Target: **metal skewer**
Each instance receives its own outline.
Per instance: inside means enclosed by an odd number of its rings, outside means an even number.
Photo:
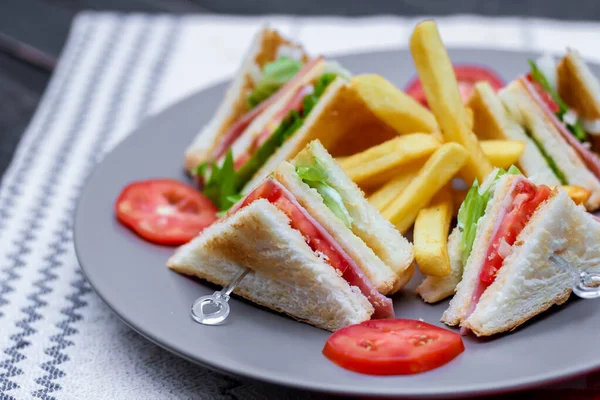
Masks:
[[[224,287],[221,291],[217,291],[210,295],[203,296],[195,300],[191,308],[191,317],[197,322],[204,325],[216,325],[222,323],[228,316],[230,312],[230,308],[228,303],[231,293],[250,271],[250,268],[245,268],[238,273],[227,286]]]
[[[556,254],[550,255],[550,260],[571,274],[573,281],[573,291],[578,297],[586,299],[592,299],[600,297],[600,273],[592,273],[581,270],[569,262],[563,257]]]

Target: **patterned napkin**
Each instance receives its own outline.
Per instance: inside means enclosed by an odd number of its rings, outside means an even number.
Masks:
[[[363,19],[271,17],[249,18],[190,16],[185,17],[86,13],[76,17],[57,68],[36,113],[27,130],[0,187],[0,399],[146,399],[292,399],[317,397],[307,393],[259,383],[246,382],[214,372],[174,356],[142,338],[117,319],[95,294],[81,273],[74,252],[72,237],[72,218],[79,194],[95,164],[146,117],[201,89],[233,74],[255,31],[266,22],[303,43],[313,53],[339,54],[376,48],[406,47],[411,30],[419,19],[380,17]],[[444,39],[448,46],[502,48],[561,52],[567,45],[575,45],[587,57],[600,61],[600,53],[596,53],[600,23],[565,23],[540,20],[498,19],[464,17],[437,18]],[[600,388],[600,380],[586,377],[553,388],[580,395]],[[537,391],[526,395],[546,397],[548,391]]]

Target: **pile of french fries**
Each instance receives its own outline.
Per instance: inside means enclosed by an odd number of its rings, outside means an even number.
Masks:
[[[467,189],[455,190],[451,182],[460,177],[469,188],[476,178],[480,183],[496,167],[507,169],[511,165],[517,165],[526,145],[520,141],[479,140],[473,131],[473,111],[463,104],[451,62],[434,22],[426,21],[417,25],[410,39],[410,50],[431,111],[378,75],[360,75],[352,78],[351,84],[369,109],[382,120],[397,131],[399,136],[360,153],[338,160],[344,170],[369,196],[369,201],[403,234],[413,226],[415,259],[422,274],[434,276],[445,276],[451,272],[447,241],[452,220],[465,197]],[[585,188],[565,186],[565,190],[578,204],[586,201],[590,194]]]

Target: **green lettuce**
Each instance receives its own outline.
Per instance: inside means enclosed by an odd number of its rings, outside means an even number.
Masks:
[[[290,110],[273,133],[236,172],[234,168],[234,163],[230,148],[220,168],[214,160],[210,165],[210,169],[208,163],[201,163],[196,170],[196,175],[209,178],[202,192],[222,211],[226,211],[236,202],[242,189],[252,178],[265,163],[288,138],[300,128],[318,100],[332,81],[336,78],[336,74],[323,74],[315,83],[313,92],[303,97],[303,109],[299,112],[295,110]]]
[[[349,228],[351,227],[353,220],[346,207],[340,194],[332,187],[327,182],[328,174],[324,167],[317,158],[314,158],[313,164],[307,167],[296,167],[296,171],[300,178],[309,186],[315,189],[321,196],[325,205]]]
[[[239,190],[236,185],[237,177],[234,167],[233,155],[231,149],[227,153],[223,163],[220,167],[214,160],[210,165],[210,176],[206,182],[202,193],[211,200],[216,205],[219,210],[223,211],[228,209],[236,202],[235,197],[239,194]],[[201,163],[196,170],[196,175],[205,176],[209,167],[208,163]]]
[[[275,93],[281,87],[295,76],[302,67],[302,62],[297,60],[282,56],[264,66],[262,72],[262,77],[253,90],[248,96],[248,103],[251,109],[255,107]]]
[[[461,248],[461,256],[462,264],[465,265],[471,253],[476,234],[478,221],[485,213],[486,208],[492,196],[495,187],[495,183],[501,177],[506,174],[519,175],[521,173],[517,167],[511,166],[507,171],[500,169],[496,170],[496,174],[491,184],[486,188],[480,187],[477,179],[469,190],[466,197],[459,210],[457,218],[459,228],[462,232],[462,239],[460,244]]]
[[[556,90],[554,90],[541,70],[539,69],[534,61],[528,60],[531,68],[531,77],[536,82],[549,94],[558,106],[560,110],[555,114],[560,120],[564,122],[564,116],[568,111],[569,109],[566,103],[561,99]],[[580,120],[578,118],[574,124],[565,123],[568,128],[579,141],[584,142],[588,140],[588,137]]]

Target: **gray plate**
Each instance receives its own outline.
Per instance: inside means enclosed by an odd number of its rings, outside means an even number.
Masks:
[[[118,223],[113,215],[113,203],[122,187],[131,181],[151,178],[170,177],[188,181],[181,168],[184,149],[211,115],[222,97],[225,86],[221,84],[190,97],[150,120],[118,146],[97,168],[82,194],[76,216],[75,239],[77,254],[88,280],[102,298],[127,324],[147,338],[174,353],[193,361],[233,374],[288,386],[339,394],[418,397],[461,396],[523,389],[571,377],[600,367],[600,348],[597,341],[600,328],[600,303],[596,301],[571,301],[559,309],[553,309],[513,333],[479,341],[471,336],[465,338],[466,351],[451,363],[439,369],[413,376],[375,377],[357,374],[341,369],[321,355],[328,333],[235,298],[231,302],[232,314],[225,325],[216,327],[201,326],[193,322],[189,315],[190,306],[197,297],[212,293],[217,287],[170,272],[164,265],[173,250],[144,242]],[[340,58],[340,62],[355,73],[379,73],[401,87],[416,74],[408,51],[370,52]],[[454,62],[481,62],[495,67],[507,81],[527,69],[526,60],[531,54],[511,52],[472,50],[452,50],[450,54]],[[404,292],[393,298],[398,317],[418,319],[441,326],[438,321],[448,302],[432,306],[421,302],[413,291],[420,278],[415,278]]]

